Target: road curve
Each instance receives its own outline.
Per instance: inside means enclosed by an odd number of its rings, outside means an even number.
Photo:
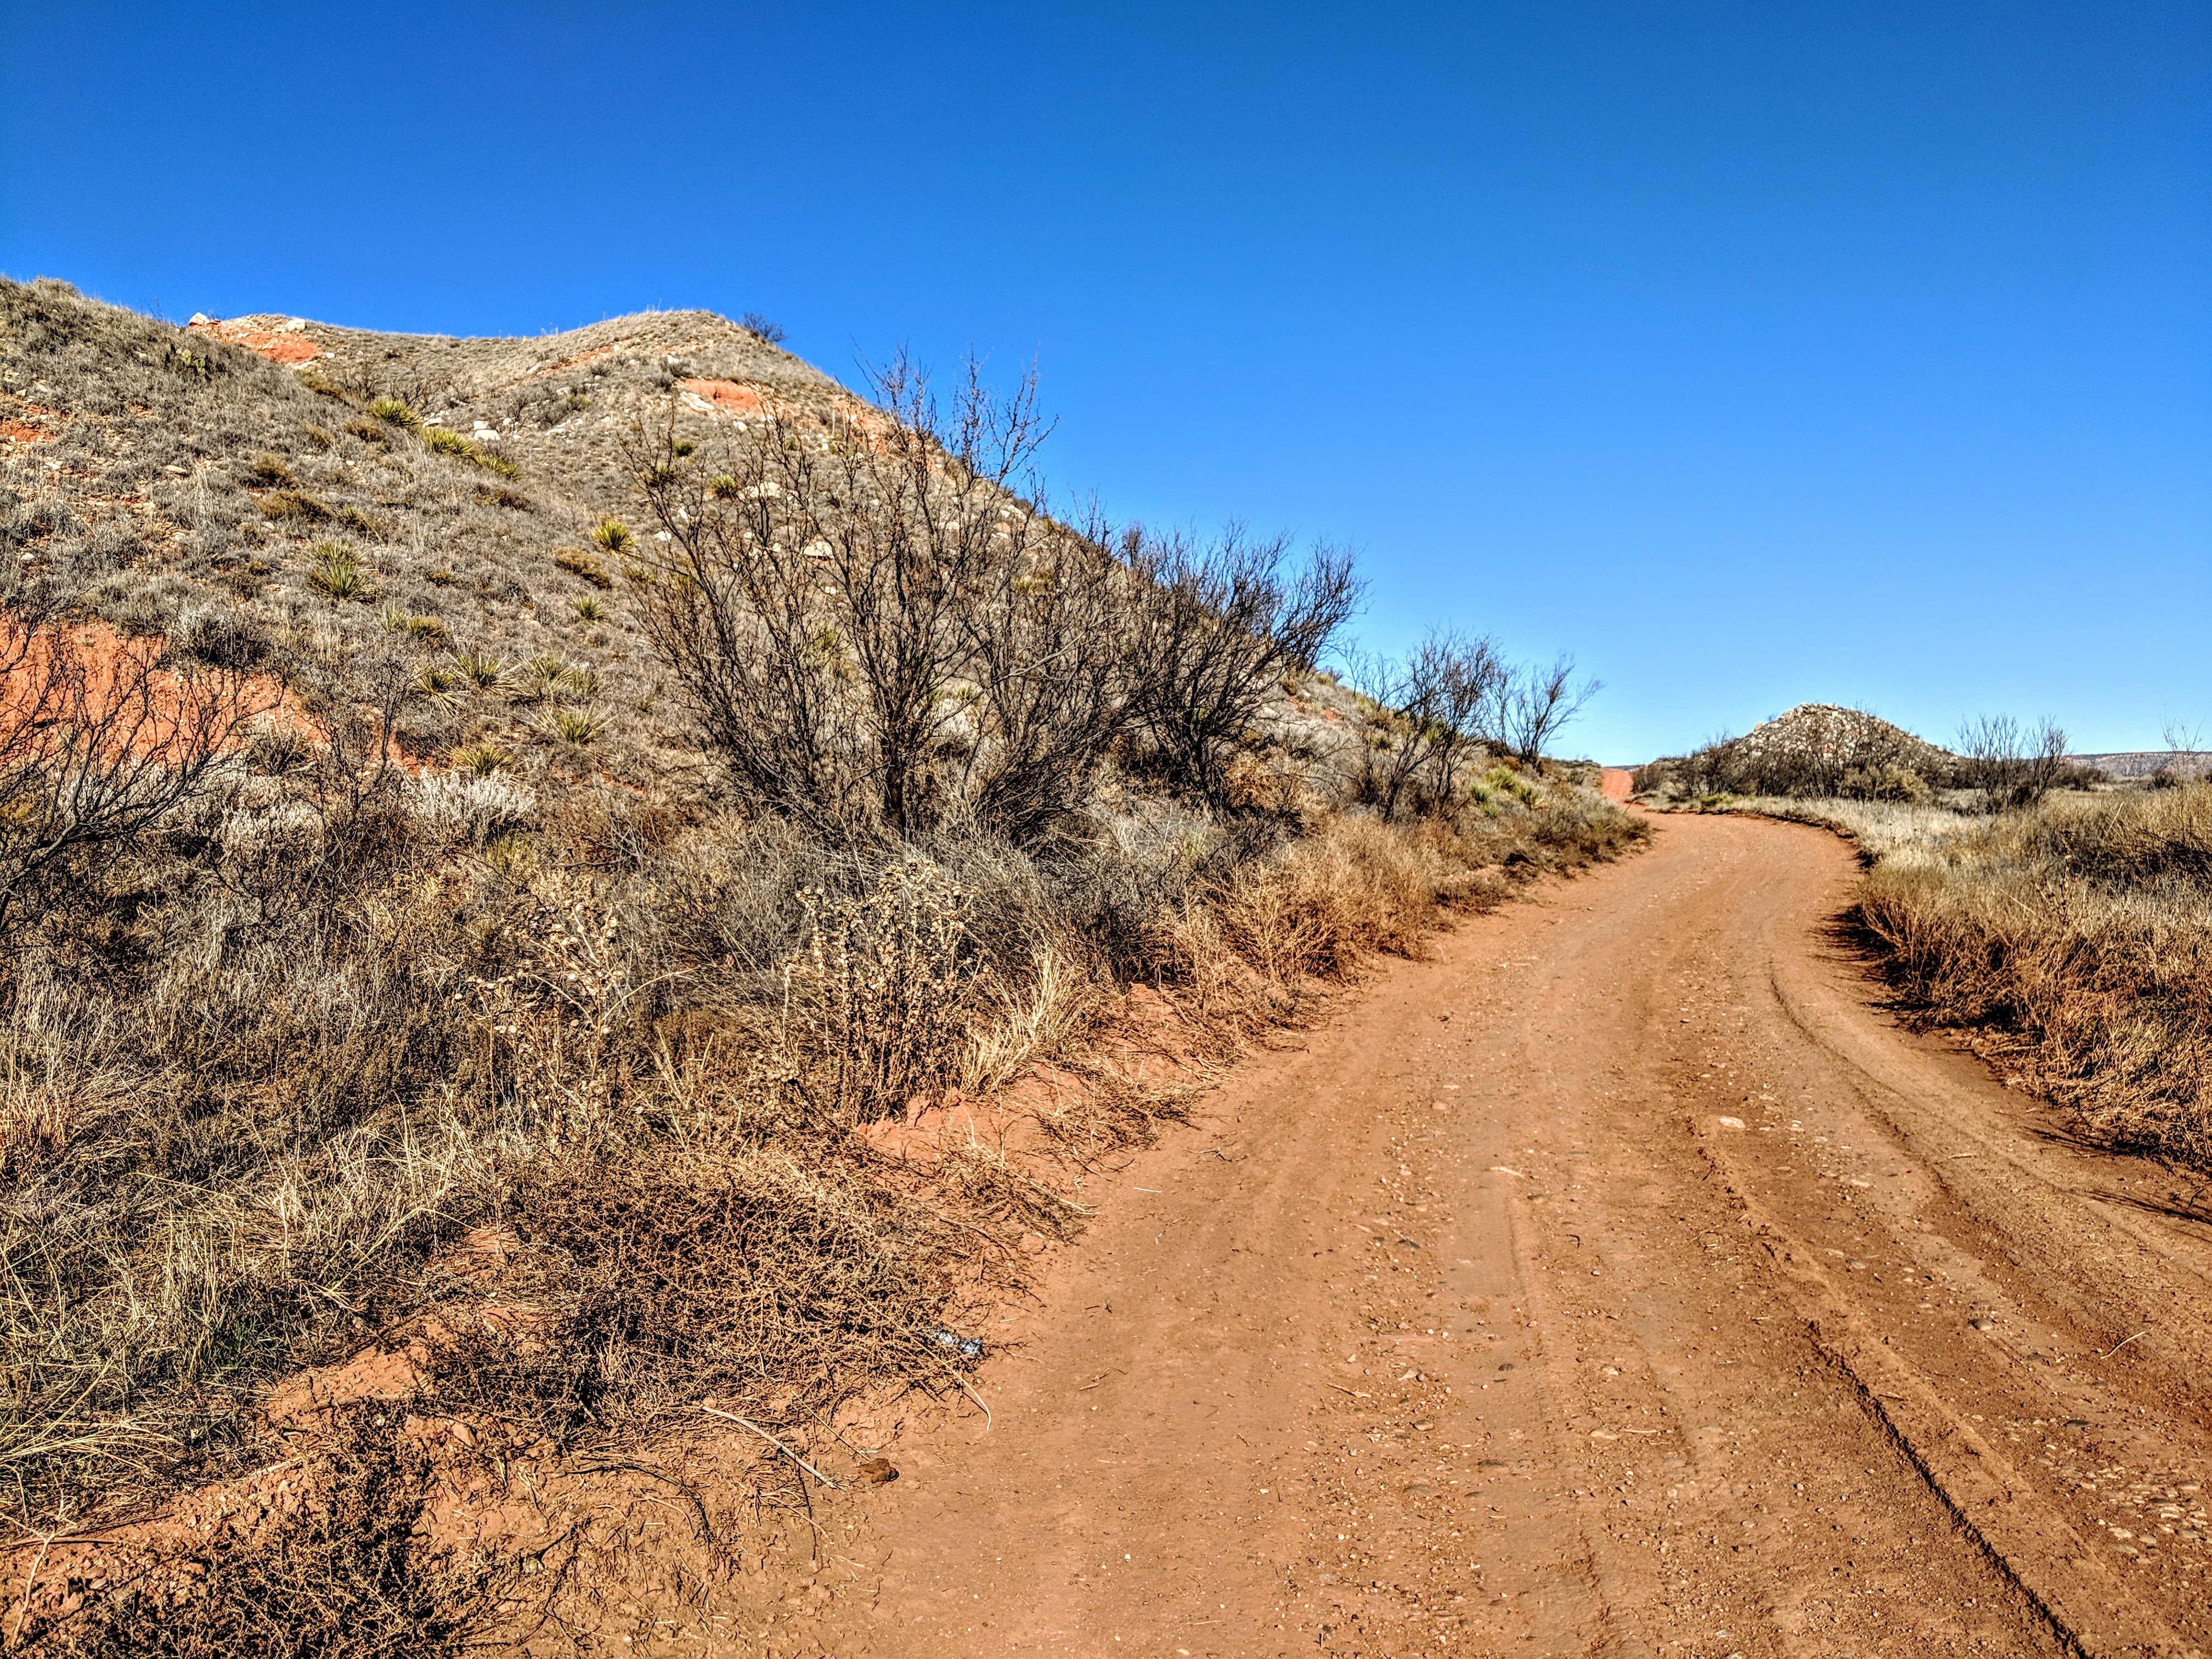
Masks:
[[[2210,1647],[2212,1231],[2178,1213],[2155,1168],[2079,1148],[1978,1060],[1896,1026],[1833,927],[1856,877],[1845,844],[1804,826],[1703,816],[1664,820],[1652,850],[1453,929],[1427,962],[1393,964],[1300,1048],[1243,1068],[1187,1130],[1102,1184],[1103,1218],[997,1339],[1018,1344],[978,1376],[994,1422],[937,1423],[896,1449],[903,1478],[861,1499],[811,1598],[765,1642],[768,1651],[848,1656],[1085,1655],[2187,1655]]]

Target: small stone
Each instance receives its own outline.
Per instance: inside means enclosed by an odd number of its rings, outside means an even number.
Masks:
[[[1970,1320],[1969,1324],[1974,1330],[1985,1332],[1996,1329],[1996,1322],[1994,1319],[1984,1316],[1978,1316]]]
[[[859,1464],[858,1473],[872,1484],[886,1484],[899,1478],[899,1471],[884,1457],[879,1455]]]

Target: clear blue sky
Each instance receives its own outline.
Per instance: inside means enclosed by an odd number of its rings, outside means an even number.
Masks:
[[[2212,721],[2212,7],[2194,3],[1584,3],[1580,0],[1449,7],[725,5],[97,6],[21,5],[0,35],[0,270],[62,276],[107,299],[180,317],[271,310],[392,330],[534,333],[654,305],[766,312],[808,358],[842,377],[902,342],[945,364],[971,343],[1007,366],[1035,355],[1061,426],[1049,453],[1054,482],[1148,520],[1205,527],[1229,517],[1358,545],[1376,589],[1363,630],[1388,648],[1441,618],[1492,631],[1527,655],[1570,650],[1608,684],[1572,747],[1633,761],[1812,699],[1863,703],[1941,739],[1982,709],[2057,715],[2086,749],[2154,744],[2166,720]]]

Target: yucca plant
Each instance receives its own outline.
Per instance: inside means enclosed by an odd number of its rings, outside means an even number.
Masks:
[[[413,428],[420,427],[420,419],[405,403],[397,398],[386,397],[375,399],[369,404],[369,413],[377,419],[391,425]]]
[[[562,708],[553,711],[550,723],[551,732],[562,741],[581,745],[591,743],[605,730],[605,722],[602,717],[590,709]]]
[[[371,585],[352,548],[340,542],[320,542],[313,548],[313,558],[307,580],[312,588],[334,602],[366,599],[370,595]]]
[[[579,619],[588,623],[604,620],[606,612],[596,599],[586,596],[571,601],[573,610]]]
[[[504,675],[504,664],[498,657],[483,653],[471,651],[457,654],[454,659],[455,667],[463,678],[479,688],[488,690],[498,687]]]
[[[506,751],[494,744],[481,743],[465,746],[455,750],[453,757],[456,765],[478,776],[489,776],[510,765],[511,758]]]
[[[536,701],[548,697],[562,682],[566,666],[559,657],[540,653],[529,659],[523,665],[521,684],[517,695],[521,701]]]
[[[621,556],[634,544],[634,533],[620,521],[610,517],[602,519],[593,529],[590,538],[594,544],[611,556]]]

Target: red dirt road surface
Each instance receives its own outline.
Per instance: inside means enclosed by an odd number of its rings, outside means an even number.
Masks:
[[[1300,1049],[1249,1066],[1185,1129],[1101,1186],[1102,1218],[975,1378],[995,1419],[939,1422],[892,1449],[902,1475],[830,1519],[822,1573],[742,1650],[831,1656],[1110,1655],[2190,1655],[2212,1641],[2206,1486],[2212,1448],[2212,1233],[2181,1214],[2157,1168],[2071,1145],[2044,1109],[1942,1042],[1900,1030],[1833,927],[1856,879],[1847,847],[1814,829],[1718,816],[1667,819],[1652,851],[1455,928],[1426,963],[1395,964]]]

